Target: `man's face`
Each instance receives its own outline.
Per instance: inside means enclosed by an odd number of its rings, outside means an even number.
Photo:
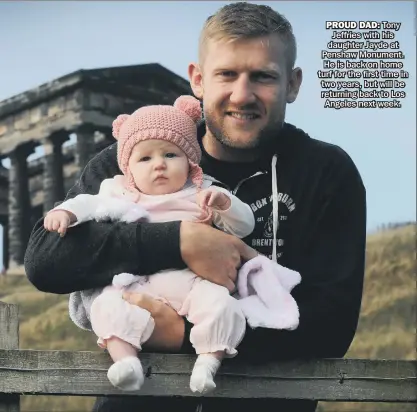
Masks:
[[[285,116],[286,104],[295,101],[301,81],[301,70],[294,75],[287,69],[288,63],[285,46],[279,36],[274,35],[266,37],[233,41],[208,41],[202,66],[196,65],[190,65],[189,72],[194,93],[199,98],[203,98],[204,108],[204,114],[208,130],[220,143],[231,148],[240,149],[251,149],[259,147],[264,142],[276,137],[276,133],[282,126]]]

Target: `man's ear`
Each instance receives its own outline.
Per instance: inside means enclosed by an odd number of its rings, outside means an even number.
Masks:
[[[296,99],[298,95],[302,81],[302,69],[298,67],[297,67],[292,70],[289,81],[287,93],[287,97],[286,99],[287,103],[293,103]]]
[[[190,63],[188,67],[188,73],[191,87],[194,94],[196,98],[201,100],[203,97],[203,84],[202,73],[200,65],[197,63]]]

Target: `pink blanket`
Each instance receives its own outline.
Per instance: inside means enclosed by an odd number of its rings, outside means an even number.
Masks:
[[[259,256],[245,263],[240,270],[238,276],[237,291],[240,304],[249,324],[252,328],[261,327],[277,329],[284,329],[293,330],[297,328],[299,323],[299,314],[298,305],[290,293],[295,286],[300,283],[301,277],[299,273],[282,266],[260,254]]]

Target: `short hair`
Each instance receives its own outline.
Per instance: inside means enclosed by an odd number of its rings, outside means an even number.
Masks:
[[[291,24],[284,16],[275,11],[271,7],[264,5],[260,5],[244,2],[235,2],[222,7],[213,15],[207,18],[202,30],[199,41],[199,59],[202,64],[208,40],[229,40],[250,39],[267,36],[274,34],[278,34],[284,42],[287,49],[288,67],[291,71],[295,64],[297,51],[296,41]]]

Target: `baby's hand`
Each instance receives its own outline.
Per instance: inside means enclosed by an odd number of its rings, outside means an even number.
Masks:
[[[230,208],[231,204],[231,198],[224,193],[212,188],[208,188],[201,191],[198,195],[198,204],[202,209],[211,208],[222,210],[226,210]]]
[[[69,212],[62,210],[57,210],[48,212],[44,220],[44,228],[49,231],[55,231],[59,233],[62,238],[66,233],[66,231],[70,224],[76,221],[75,215]]]

